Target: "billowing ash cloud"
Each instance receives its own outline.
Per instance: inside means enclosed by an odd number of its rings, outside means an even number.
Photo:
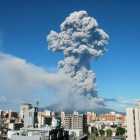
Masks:
[[[49,45],[48,49],[57,52],[63,52],[65,56],[65,57],[64,61],[60,61],[59,64],[59,69],[62,70],[73,79],[73,88],[75,91],[79,89],[80,91],[80,95],[85,97],[89,102],[93,101],[99,103],[104,104],[104,103],[103,99],[96,93],[98,92],[96,82],[96,76],[90,68],[90,64],[89,61],[92,60],[96,60],[106,52],[107,50],[105,47],[108,43],[109,36],[101,29],[98,28],[98,24],[96,20],[92,17],[88,16],[86,11],[81,11],[77,12],[71,13],[61,25],[61,32],[59,33],[52,31],[50,33],[47,37],[47,42],[48,40]]]

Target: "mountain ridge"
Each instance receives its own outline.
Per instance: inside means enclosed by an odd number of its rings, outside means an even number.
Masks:
[[[48,110],[53,111],[53,109],[56,113],[57,111],[60,116],[62,110],[64,112],[67,114],[73,114],[74,111],[78,111],[80,113],[78,114],[83,114],[88,111],[93,112],[95,112],[97,115],[98,116],[101,114],[106,114],[112,112],[114,112],[118,114],[125,114],[127,113],[123,112],[116,111],[112,109],[105,107],[107,108],[96,108],[84,110],[77,110],[69,108],[66,108],[61,110],[60,107],[60,103],[57,103],[50,105],[46,107],[45,107],[39,108],[39,111],[44,111],[45,108]]]

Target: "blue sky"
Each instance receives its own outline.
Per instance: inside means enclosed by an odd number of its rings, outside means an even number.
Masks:
[[[0,35],[2,42],[0,46],[0,52],[12,55],[16,57],[24,59],[28,62],[40,67],[46,68],[50,71],[56,72],[57,70],[58,61],[63,60],[65,56],[61,53],[57,53],[47,50],[48,44],[46,40],[46,36],[53,30],[60,33],[60,25],[71,12],[83,10],[87,11],[88,15],[95,18],[99,24],[99,28],[103,29],[109,36],[109,43],[107,47],[108,51],[97,61],[91,61],[91,68],[95,73],[97,77],[98,94],[105,98],[107,102],[108,106],[115,109],[124,111],[126,106],[132,107],[136,107],[135,100],[133,99],[140,99],[140,85],[139,87],[140,79],[140,54],[139,56],[140,48],[139,46],[140,42],[140,7],[139,9],[140,1],[120,0],[115,1],[111,0],[99,0],[101,1],[93,0],[58,0],[40,0],[42,1],[35,0],[31,0],[27,1],[23,0],[0,0]],[[47,101],[49,102],[42,101],[42,105],[51,104],[51,101]],[[49,95],[46,96],[50,99]]]

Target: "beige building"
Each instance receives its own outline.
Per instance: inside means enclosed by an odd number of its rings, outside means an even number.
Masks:
[[[12,110],[10,110],[8,116],[8,118],[12,118]]]
[[[94,121],[98,120],[97,114],[94,112],[92,112],[92,121]]]
[[[81,115],[69,115],[65,114],[65,116],[63,126],[65,129],[81,129],[85,132],[87,132],[88,131],[87,126],[87,115],[80,114]],[[78,112],[74,112],[73,114],[79,114]]]
[[[45,108],[44,112],[38,112],[38,116],[44,116],[51,117],[52,115],[51,111],[50,110],[46,110]]]
[[[140,103],[138,103],[138,108],[126,108],[126,122],[127,120],[126,125],[127,125],[126,130],[126,140],[140,140]]]
[[[66,129],[83,129],[83,115],[65,115],[65,117],[64,122],[65,120],[64,127]]]
[[[87,123],[89,124],[96,120],[98,120],[97,114],[94,112],[86,112],[85,115],[87,115]]]

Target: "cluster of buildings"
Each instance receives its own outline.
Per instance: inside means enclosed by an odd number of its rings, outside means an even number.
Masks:
[[[4,113],[3,113],[2,109],[0,112],[1,118],[0,123],[0,127],[5,125],[5,127],[2,132],[2,136],[10,140],[55,140],[60,140],[77,139],[81,138],[79,139],[87,140],[88,138],[88,136],[83,134],[83,128],[77,129],[79,128],[71,129],[66,129],[61,122],[62,122],[61,116],[59,116],[57,112],[51,111],[46,109],[42,112],[39,112],[37,107],[32,107],[32,105],[31,104],[23,103],[21,107],[20,106],[20,110],[19,115],[17,112],[17,116],[13,115],[14,114],[11,110]]]
[[[128,140],[139,140],[140,138],[140,103],[138,103],[138,107],[136,108],[127,108],[126,111],[126,115],[122,114],[116,114],[115,112],[111,112],[107,114],[100,114],[99,118],[95,112],[87,112],[83,114],[80,114],[76,111],[73,112],[73,114],[67,114],[64,112],[62,110],[60,115],[56,112],[45,109],[43,112],[39,112],[37,107],[32,107],[32,105],[31,104],[23,103],[21,107],[20,108],[20,112],[18,113],[11,110],[4,113],[1,109],[0,112],[0,127],[2,124],[2,122],[5,126],[4,130],[3,128],[3,133],[5,137],[10,140],[42,140],[61,139],[66,140],[81,139],[85,140],[88,139],[88,136],[84,134],[87,133],[93,134],[98,133],[99,135],[99,130],[101,129],[105,131],[105,133],[107,129],[111,129],[112,133],[112,136],[116,136],[116,128],[119,127],[125,128],[126,132],[124,133],[124,137]],[[106,137],[106,132],[105,134]]]
[[[121,121],[123,124],[125,121],[125,115],[123,114],[115,114],[115,112],[111,112],[108,114],[101,114],[100,116],[100,120],[105,121]]]
[[[32,105],[31,104],[23,103],[23,104],[20,108],[19,119],[17,120],[23,124],[24,125],[17,130],[13,127],[12,129],[8,131],[7,135],[8,139],[13,140],[39,140],[62,139],[67,140],[69,136],[68,131],[64,130],[64,128],[60,127],[61,125],[61,118],[57,116],[57,113],[46,110],[43,112],[38,112],[38,108],[36,107],[32,107]]]
[[[62,123],[61,123],[64,128],[68,130],[82,130],[84,132],[89,132],[89,131],[91,132],[92,127],[89,127],[91,122],[98,120],[97,114],[93,112],[87,112],[84,114],[79,114],[78,112],[74,111],[73,114],[66,114],[63,112],[61,112],[61,115]]]

